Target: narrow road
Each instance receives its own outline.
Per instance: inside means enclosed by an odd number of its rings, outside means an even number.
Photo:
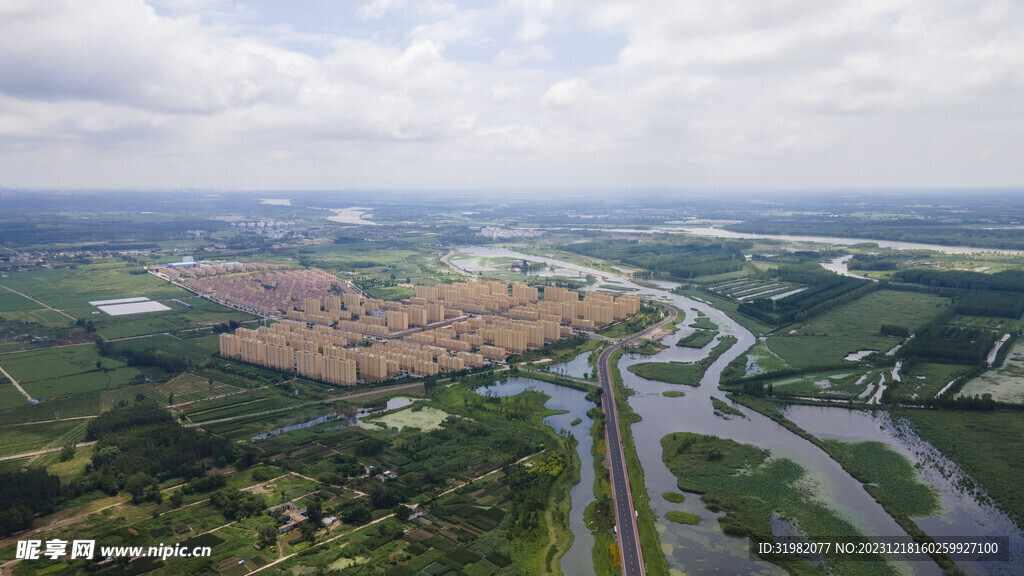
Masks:
[[[622,570],[624,576],[646,576],[646,569],[643,558],[637,522],[637,515],[634,508],[631,488],[625,458],[611,377],[611,357],[620,348],[654,330],[673,322],[679,313],[672,307],[666,307],[668,316],[656,324],[628,338],[619,341],[604,350],[599,357],[598,366],[598,380],[603,391],[602,398],[602,407],[606,417],[606,443],[611,474],[613,498],[615,505],[616,520]],[[641,485],[640,490],[647,489]]]
[[[0,285],[0,288],[3,288],[11,292],[37,303],[39,305],[58,313],[68,318],[73,321],[76,321],[77,319],[67,314],[60,310],[53,308],[48,305],[22,293],[14,290],[4,285]]]
[[[45,449],[24,453],[0,457],[0,461],[12,460],[26,457],[43,455],[44,454],[52,453],[61,451],[63,447]],[[96,444],[96,441],[91,441],[87,442],[76,443],[76,448],[81,447],[90,446]]]
[[[0,373],[2,373],[29,402],[32,403],[33,398],[24,390],[18,381],[5,370],[0,365]]]

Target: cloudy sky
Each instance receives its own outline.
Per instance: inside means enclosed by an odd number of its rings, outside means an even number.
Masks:
[[[1005,186],[1024,185],[1024,4],[1018,0],[499,0],[487,3],[440,0],[250,0],[242,3],[217,0],[0,0],[0,186],[53,188],[380,189],[743,188],[747,189]]]

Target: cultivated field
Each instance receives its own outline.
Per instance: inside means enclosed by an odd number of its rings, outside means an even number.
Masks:
[[[911,331],[932,319],[949,305],[949,299],[927,294],[881,290],[872,293],[852,303],[835,309],[807,323],[790,328],[788,333],[769,337],[767,343],[770,350],[777,354],[793,367],[799,369],[836,365],[842,362],[847,354],[863,350],[887,351],[900,343],[899,339],[882,336],[880,330],[883,324],[907,327]]]

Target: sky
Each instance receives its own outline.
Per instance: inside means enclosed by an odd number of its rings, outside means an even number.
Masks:
[[[678,189],[730,190],[1020,187],[1024,182],[1024,4],[1019,0],[511,0],[464,2],[437,0],[252,0],[244,3],[219,0],[0,0],[0,187],[61,189],[374,190]]]

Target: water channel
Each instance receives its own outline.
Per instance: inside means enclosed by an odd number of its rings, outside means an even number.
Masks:
[[[804,468],[825,503],[867,536],[907,536],[905,532],[863,488],[821,449],[760,414],[739,406],[745,417],[723,418],[714,414],[710,399],[712,395],[724,400],[725,396],[717,388],[722,371],[727,364],[755,343],[755,336],[720,311],[706,304],[668,291],[674,284],[654,281],[656,287],[641,287],[611,274],[577,266],[545,257],[552,265],[611,277],[625,285],[638,288],[639,293],[648,298],[671,303],[686,312],[687,320],[679,324],[684,326],[701,311],[720,327],[721,333],[734,335],[739,341],[710,367],[698,388],[649,381],[632,374],[625,368],[634,363],[648,361],[693,361],[706,355],[714,343],[700,350],[675,347],[675,342],[690,332],[687,328],[662,340],[669,348],[653,356],[625,355],[619,364],[625,386],[638,392],[627,400],[643,420],[631,426],[646,479],[646,491],[650,497],[662,546],[671,570],[681,573],[782,574],[782,570],[765,562],[749,559],[747,539],[724,536],[718,526],[717,515],[708,511],[696,496],[690,495],[683,504],[673,504],[662,498],[665,492],[678,490],[676,480],[662,461],[660,439],[671,432],[683,431],[714,435],[770,450],[773,456],[792,460]],[[941,528],[939,522],[953,523],[958,536],[973,535],[970,525],[959,522],[968,509],[982,509],[970,495],[950,495],[942,497],[947,510],[941,518],[920,520],[920,528],[936,536],[951,534],[949,527]],[[943,573],[933,561],[896,563],[901,573],[929,575]],[[676,524],[663,519],[669,510],[681,510],[699,515],[702,519],[694,526]],[[992,512],[974,513],[975,525],[1001,527],[998,510],[989,507]],[[465,246],[461,251],[478,255],[538,258],[504,249],[486,248],[486,254]],[[866,439],[879,427],[869,420],[852,420]],[[972,574],[1000,573],[988,567],[964,566]],[[686,397],[668,398],[662,394],[669,390],[683,391]],[[958,499],[965,501],[955,506],[949,504]],[[834,419],[823,419],[825,427]],[[1017,538],[1018,548],[1024,539]]]
[[[586,412],[596,405],[587,400],[584,392],[543,381],[520,377],[510,377],[493,385],[477,388],[479,393],[504,397],[515,396],[528,389],[534,389],[551,397],[545,404],[548,409],[565,411],[565,413],[548,416],[543,421],[559,433],[566,431],[571,432],[578,442],[576,448],[580,461],[580,481],[570,489],[571,510],[569,516],[569,524],[574,536],[574,542],[561,560],[562,572],[567,575],[594,574],[592,554],[594,539],[583,518],[585,507],[594,501],[593,487],[595,479],[590,431],[593,422]],[[573,427],[572,422],[577,418],[582,421]]]

